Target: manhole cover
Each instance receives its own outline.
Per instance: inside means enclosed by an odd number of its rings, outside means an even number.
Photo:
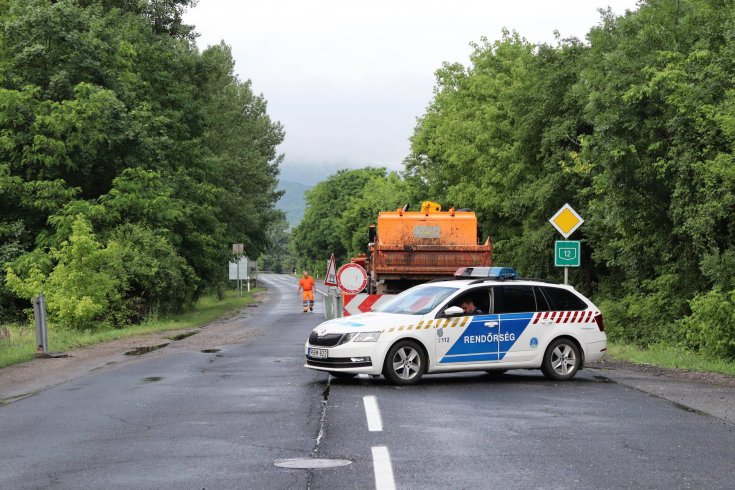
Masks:
[[[274,466],[294,469],[324,469],[350,465],[352,461],[340,459],[308,458],[295,458],[291,459],[277,460]]]

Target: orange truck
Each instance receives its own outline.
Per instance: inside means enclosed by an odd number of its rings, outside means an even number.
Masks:
[[[379,212],[377,225],[371,225],[367,253],[354,258],[352,262],[362,265],[368,274],[367,293],[372,294],[394,294],[413,286],[436,278],[452,276],[458,268],[465,266],[492,266],[492,242],[489,236],[483,244],[479,243],[477,219],[473,211],[451,209],[442,212],[440,204],[426,201],[422,203],[420,211],[408,211],[406,207],[392,211]]]

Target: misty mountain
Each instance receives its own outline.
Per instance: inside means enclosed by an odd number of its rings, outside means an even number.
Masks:
[[[292,228],[299,223],[303,216],[305,208],[305,202],[304,193],[312,187],[301,183],[281,180],[277,188],[286,192],[284,194],[278,202],[276,207],[285,213],[290,227]]]

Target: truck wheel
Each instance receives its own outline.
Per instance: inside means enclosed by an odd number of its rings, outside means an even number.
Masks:
[[[386,378],[394,384],[403,385],[410,385],[418,383],[426,370],[426,359],[421,348],[415,342],[408,340],[403,340],[393,345],[388,352],[385,362],[383,373]]]
[[[571,379],[575,375],[579,368],[581,363],[581,358],[579,350],[574,342],[567,338],[561,338],[552,342],[546,350],[541,368],[544,375],[548,378],[554,380],[562,381]]]

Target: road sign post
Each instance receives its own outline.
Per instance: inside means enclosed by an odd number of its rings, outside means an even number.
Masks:
[[[237,280],[237,286],[238,296],[242,296],[243,289],[242,284],[243,279],[247,280],[248,287],[248,291],[250,291],[249,274],[250,267],[249,260],[247,257],[242,256],[229,263],[229,280]]]
[[[570,241],[566,239],[579,228],[584,221],[578,213],[567,203],[555,213],[549,221],[557,230],[563,236],[565,240],[555,242],[555,267],[564,267],[564,284],[568,284],[568,271],[570,267],[579,267],[581,263],[581,249],[579,241]]]

